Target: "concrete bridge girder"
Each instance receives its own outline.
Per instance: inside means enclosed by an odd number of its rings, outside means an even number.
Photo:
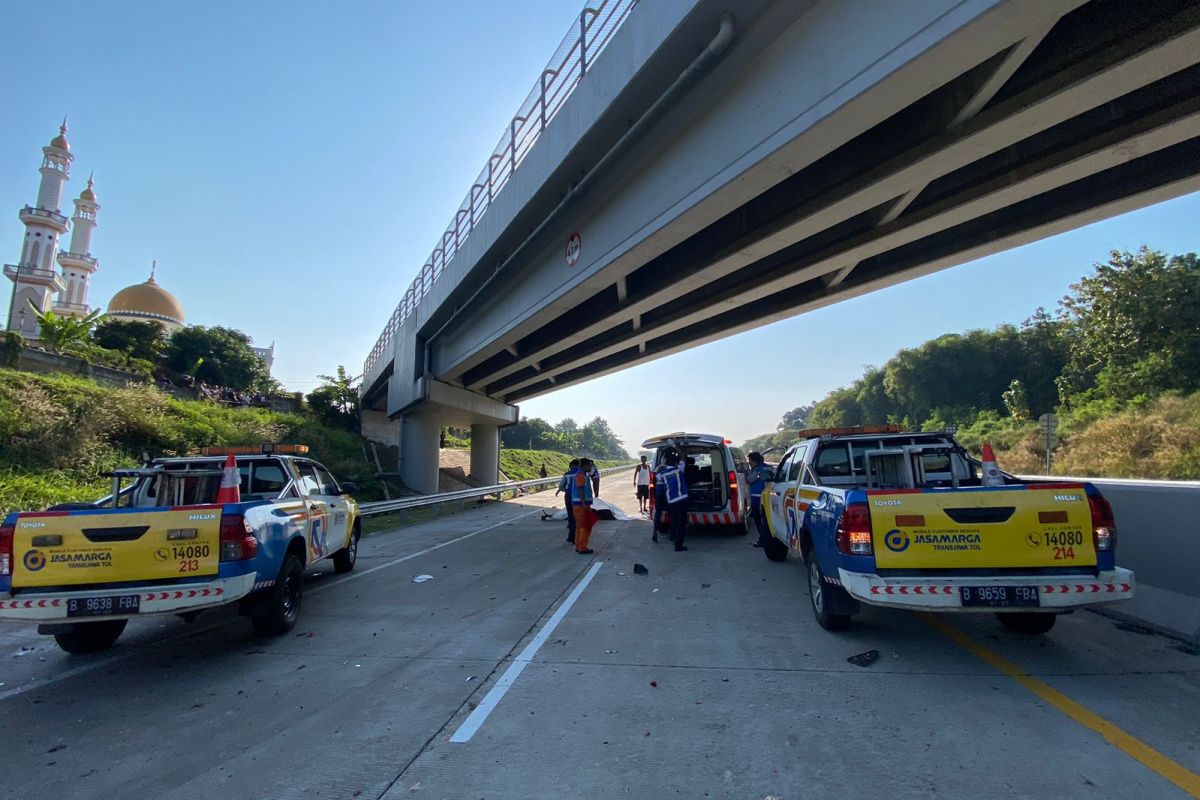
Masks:
[[[797,214],[798,219],[734,251],[664,291],[622,305],[614,315],[580,329],[553,345],[578,345],[613,329],[618,322],[628,323],[628,332],[606,346],[571,361],[557,361],[546,371],[555,348],[519,349],[520,358],[499,368],[475,375],[466,385],[518,400],[539,393],[522,391],[553,378],[555,387],[574,382],[569,374],[583,363],[602,359],[636,346],[638,358],[626,359],[625,366],[666,354],[661,348],[647,354],[646,342],[735,306],[824,275],[828,289],[842,285],[860,259],[875,256],[882,248],[903,243],[905,236],[890,225],[933,178],[947,174],[1123,96],[1196,64],[1200,33],[1192,29],[1090,74],[1081,66],[1077,74],[1063,73],[1057,86],[1041,88],[1041,94],[1026,92],[982,113],[978,91],[964,107],[977,116],[965,119],[960,109],[956,128],[947,132],[929,151],[916,157],[909,152],[847,188],[843,198],[823,198],[826,204]],[[891,237],[859,251],[839,254],[748,293],[732,295],[694,312],[648,324],[642,315],[736,270],[759,263],[765,255],[775,253],[821,231],[891,202],[892,212],[882,211],[875,225]],[[1068,182],[1198,136],[1194,115],[1177,119],[1165,118],[1156,130],[1128,130],[1129,139],[1115,141],[1094,153],[1084,154],[1063,165],[1045,164],[1009,175],[1018,188],[1000,183],[955,209],[915,219],[923,225],[909,229],[909,240],[983,214],[1001,203],[1013,203]],[[1016,69],[1015,53],[1031,50],[1030,43],[1046,33],[1043,18],[1001,59],[992,76]],[[574,294],[545,306],[554,312],[566,310],[577,297],[606,284],[607,277],[593,275]],[[530,328],[514,327],[504,338],[506,349],[512,348],[512,341]],[[488,354],[486,348],[472,361],[479,362]],[[615,281],[622,284],[628,275],[616,275]],[[664,244],[654,240],[653,248],[661,250]],[[541,369],[528,374],[535,361]],[[593,370],[585,378],[604,373]],[[995,81],[987,91],[995,94]]]

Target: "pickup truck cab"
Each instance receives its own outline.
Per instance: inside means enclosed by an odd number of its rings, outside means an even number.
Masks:
[[[1056,615],[1080,607],[1132,598],[1134,573],[1115,565],[1116,530],[1110,505],[1093,485],[1084,482],[1052,483],[1025,482],[997,470],[995,481],[985,481],[982,463],[967,454],[950,433],[902,432],[895,425],[803,431],[778,464],[763,496],[772,540],[764,550],[769,560],[782,561],[793,551],[806,561],[813,616],[827,630],[843,630],[863,604],[932,611],[993,612],[1007,629],[1023,633],[1046,633],[1054,624]]]
[[[60,647],[72,653],[93,652],[110,648],[131,618],[157,614],[178,614],[189,620],[204,609],[237,602],[260,634],[281,634],[291,629],[298,618],[303,594],[303,571],[320,560],[331,558],[338,573],[351,570],[355,563],[360,529],[358,507],[349,494],[356,487],[339,484],[324,466],[303,456],[304,446],[266,445],[261,448],[207,449],[205,456],[156,459],[139,469],[114,471],[112,495],[92,504],[66,504],[47,511],[9,514],[0,527],[0,622],[39,623],[39,632],[54,635]],[[227,454],[233,453],[240,482],[237,502],[216,503]]]

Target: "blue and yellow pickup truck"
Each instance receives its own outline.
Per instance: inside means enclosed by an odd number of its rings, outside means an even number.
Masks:
[[[302,603],[304,570],[321,559],[331,559],[337,572],[351,571],[355,564],[360,528],[358,506],[350,495],[357,487],[338,483],[323,465],[306,457],[304,445],[264,445],[260,448],[207,448],[202,456],[156,459],[139,469],[113,471],[113,493],[96,503],[59,505],[47,511],[9,514],[0,526],[0,621],[39,624],[39,632],[54,635],[60,647],[71,653],[95,652],[111,647],[132,617],[173,613],[190,619],[201,610],[237,602],[261,635],[279,635],[294,627]],[[225,461],[233,455],[236,467],[234,502],[218,502]]]
[[[929,611],[991,612],[1011,631],[1032,634],[1050,631],[1058,614],[1082,607],[1132,598],[1134,573],[1115,564],[1116,530],[1110,505],[1091,483],[1024,482],[968,455],[950,433],[904,432],[894,425],[800,431],[799,441],[786,451],[764,493],[764,504],[772,539],[764,552],[771,561],[782,561],[793,551],[806,561],[813,614],[825,630],[844,630],[863,604]]]

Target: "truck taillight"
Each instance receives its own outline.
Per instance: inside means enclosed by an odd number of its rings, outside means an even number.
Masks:
[[[252,528],[241,514],[222,514],[220,528],[220,562],[243,560],[253,558],[257,554],[258,544]]]
[[[866,503],[847,503],[839,520],[836,535],[837,550],[846,555],[871,555],[873,551],[871,535],[871,525],[869,508]]]
[[[15,523],[0,525],[0,576],[7,576],[12,574],[15,531]]]
[[[736,516],[739,512],[739,500],[737,478],[737,473],[731,469],[728,473],[730,500],[730,509]]]
[[[1114,517],[1111,506],[1107,500],[1101,495],[1087,495],[1091,514],[1093,533],[1093,541],[1096,552],[1114,550],[1116,546],[1117,534]]]

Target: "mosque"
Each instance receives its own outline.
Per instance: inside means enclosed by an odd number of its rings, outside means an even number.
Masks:
[[[72,200],[76,211],[69,221],[60,208],[64,186],[69,179],[74,156],[66,137],[67,126],[65,118],[58,134],[42,149],[41,182],[35,205],[22,208],[18,215],[26,230],[20,260],[14,265],[4,265],[3,272],[14,283],[6,330],[19,332],[26,339],[37,339],[39,332],[37,317],[30,311],[30,304],[41,313],[51,309],[56,315],[87,316],[93,309],[88,303],[89,279],[99,268],[99,261],[91,253],[91,242],[100,207],[91,177],[77,199]],[[123,288],[112,297],[106,311],[108,319],[160,323],[168,334],[185,327],[185,312],[179,300],[157,282],[154,264],[146,281]],[[274,343],[268,348],[253,348],[271,370]],[[72,235],[66,249],[60,248],[60,241],[69,229]]]

